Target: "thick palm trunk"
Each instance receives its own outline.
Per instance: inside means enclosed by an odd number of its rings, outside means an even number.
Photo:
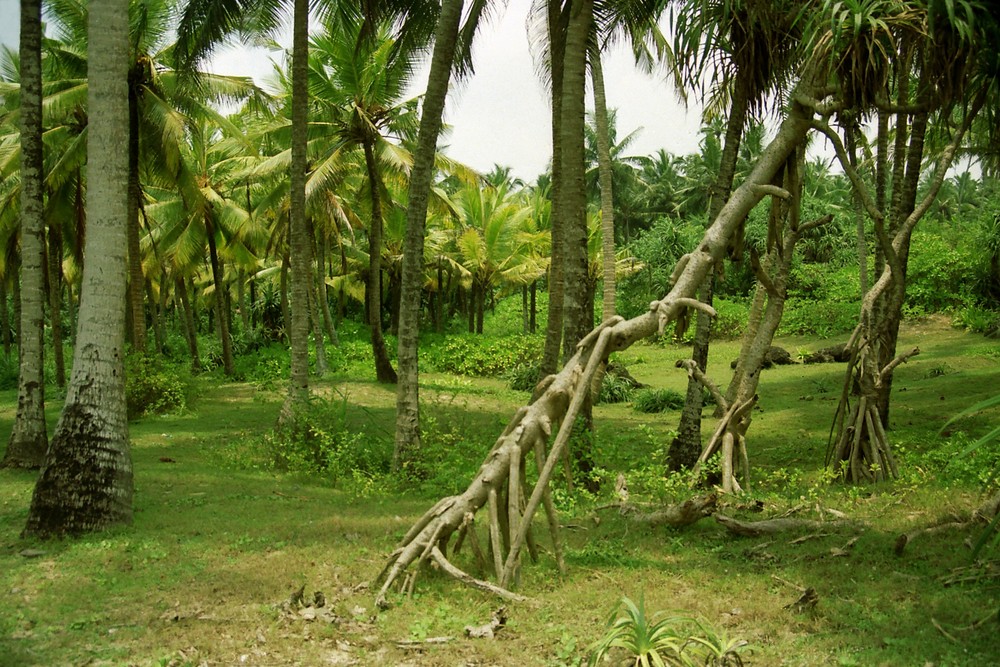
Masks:
[[[563,11],[561,0],[548,0],[548,30],[551,80],[552,160],[551,201],[552,201],[550,262],[548,276],[549,299],[545,339],[540,370],[540,378],[555,372],[559,363],[563,332],[564,254],[563,220],[555,213],[559,209],[562,192],[562,96],[565,47],[568,11]]]
[[[25,534],[43,537],[89,532],[132,521],[133,474],[128,439],[123,372],[128,211],[128,154],[120,139],[128,123],[127,79],[128,29],[127,3],[120,0],[91,0],[89,7],[89,123],[88,149],[89,159],[87,256],[101,260],[86,263],[81,289],[81,308],[73,370],[64,407],[33,494]]]
[[[291,148],[289,234],[291,274],[291,321],[285,320],[291,344],[291,363],[289,388],[279,419],[280,423],[292,425],[296,417],[296,411],[308,400],[309,390],[308,365],[309,303],[308,289],[310,265],[305,193],[307,168],[308,80],[308,0],[294,0],[293,19],[292,80],[292,144]]]
[[[381,181],[375,159],[372,139],[366,139],[363,143],[371,195],[372,217],[369,232],[369,267],[366,286],[367,296],[366,301],[367,317],[371,333],[371,342],[375,361],[376,379],[382,383],[393,384],[397,382],[397,376],[389,358],[382,331],[381,254],[382,246],[383,224],[381,196]]]
[[[463,0],[443,0],[436,30],[434,50],[424,99],[413,168],[411,172],[402,268],[398,347],[399,375],[398,379],[393,461],[393,470],[402,470],[420,448],[418,365],[419,308],[423,274],[424,230],[435,154],[456,46],[463,5]]]
[[[39,468],[43,463],[48,442],[44,414],[44,351],[43,342],[44,320],[44,229],[42,115],[41,28],[41,0],[21,0],[21,40],[20,44],[21,82],[21,213],[22,285],[21,330],[24,335],[19,338],[19,370],[17,410],[6,453],[2,462],[2,467]]]
[[[616,315],[615,234],[615,227],[608,115],[600,50],[593,47],[590,51],[590,66],[595,108],[595,118],[600,191],[601,195],[602,264],[603,274],[602,319],[607,320]]]
[[[146,352],[146,328],[143,293],[145,281],[143,275],[139,234],[139,215],[141,191],[139,180],[139,117],[137,93],[131,73],[129,79],[128,114],[128,224],[127,234],[129,283],[128,281],[128,296],[130,308],[130,341],[135,351]]]

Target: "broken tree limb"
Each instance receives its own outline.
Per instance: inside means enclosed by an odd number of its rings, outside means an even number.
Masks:
[[[660,510],[647,513],[632,512],[627,515],[630,520],[654,526],[666,525],[673,527],[681,527],[693,524],[703,518],[709,516],[715,512],[718,502],[718,496],[714,492],[704,495],[689,499],[681,503],[669,506]]]
[[[529,598],[482,580],[477,579],[468,574],[451,564],[437,546],[432,546],[431,555],[435,563],[446,573],[462,583],[471,587],[488,592],[503,599],[516,602],[528,602]]]
[[[757,537],[765,535],[772,535],[793,530],[816,530],[822,527],[831,527],[841,522],[824,522],[812,520],[795,518],[778,518],[749,522],[742,521],[717,513],[714,518],[731,532],[739,536],[752,537]]]
[[[387,593],[406,578],[411,569],[423,566],[429,543],[432,557],[447,561],[439,545],[446,545],[463,523],[467,513],[475,514],[487,504],[492,490],[495,495],[506,488],[511,468],[510,456],[519,456],[523,467],[527,456],[546,445],[556,424],[568,429],[574,420],[568,409],[589,390],[589,375],[612,353],[626,349],[634,343],[657,332],[685,306],[682,300],[693,298],[718,261],[724,256],[730,239],[764,195],[756,186],[771,183],[792,152],[802,145],[809,131],[813,111],[793,101],[783,122],[744,183],[735,189],[695,249],[678,263],[670,292],[652,309],[630,320],[606,323],[583,340],[561,370],[537,386],[533,403],[517,411],[487,455],[465,492],[448,498],[422,517],[392,553],[375,583],[381,583],[375,601],[379,608],[387,607]],[[549,477],[537,481],[504,563],[516,563],[535,509],[545,496]],[[810,75],[799,84],[809,94],[817,87]],[[550,517],[550,526],[556,539],[558,524]],[[549,458],[543,469],[558,458]]]
[[[905,353],[899,355],[884,367],[880,372],[876,383],[876,387],[881,386],[892,374],[897,367],[902,364],[907,362],[912,357],[917,355],[921,352],[918,347],[914,347],[913,349]]]
[[[974,511],[970,517],[964,519],[957,516],[950,516],[932,525],[921,527],[899,535],[894,543],[894,552],[896,556],[902,556],[907,546],[919,537],[940,532],[965,529],[975,525],[990,524],[1000,512],[1000,493],[997,493],[982,504]]]

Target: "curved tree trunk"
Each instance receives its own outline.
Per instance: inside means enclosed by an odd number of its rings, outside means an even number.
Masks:
[[[375,363],[376,377],[379,382],[393,384],[397,382],[397,376],[391,364],[383,336],[381,320],[382,295],[381,290],[381,260],[383,225],[381,194],[381,182],[374,154],[372,138],[365,138],[363,145],[370,189],[372,216],[369,232],[369,267],[366,288],[367,296],[366,301],[367,317],[371,332],[371,340]]]
[[[43,256],[44,250],[43,150],[42,138],[41,0],[22,0],[20,20],[21,106],[21,226],[22,276],[21,331],[23,335],[19,339],[19,370],[17,411],[2,467],[40,468],[44,460],[48,442],[44,412],[44,270]]]
[[[128,93],[127,88],[128,22],[127,3],[116,0],[92,0],[89,5],[88,90],[89,127],[88,146],[89,159],[87,256],[101,259],[86,264],[82,281],[79,326],[72,374],[64,407],[33,494],[25,534],[43,537],[100,530],[109,526],[132,522],[133,475],[128,439],[123,372],[128,211],[128,154],[120,139],[128,124]]]
[[[297,410],[307,402],[309,393],[308,364],[309,308],[308,286],[310,266],[305,194],[307,169],[308,77],[308,0],[294,0],[293,13],[292,92],[292,137],[290,173],[290,190],[289,237],[291,273],[291,321],[284,320],[291,344],[291,363],[289,388],[279,419],[279,423],[293,425]]]
[[[616,284],[615,227],[609,129],[606,98],[600,50],[595,47],[590,49],[590,65],[595,107],[595,118],[600,190],[601,194],[603,282],[602,307],[602,320],[608,320],[616,314]]]
[[[408,571],[434,559],[440,565],[448,564],[454,577],[458,571],[444,556],[453,535],[477,543],[473,519],[480,508],[489,507],[488,529],[494,549],[494,568],[501,587],[515,581],[522,547],[529,538],[534,513],[540,505],[545,507],[553,537],[558,538],[558,521],[547,488],[580,409],[589,394],[590,380],[609,354],[626,348],[636,341],[663,329],[682,307],[697,306],[693,296],[724,253],[731,237],[750,211],[768,191],[771,180],[792,151],[804,141],[813,115],[799,103],[793,103],[789,114],[746,181],[732,195],[695,250],[678,261],[670,294],[652,305],[649,312],[626,322],[616,318],[602,325],[582,339],[576,353],[557,375],[549,376],[536,390],[537,399],[517,412],[487,456],[478,473],[463,493],[440,500],[413,525],[391,556],[377,580],[383,582],[375,600],[382,608],[388,604],[386,594]],[[530,457],[536,461],[538,480],[528,496],[520,481]],[[506,507],[509,548],[502,552],[500,506]],[[544,450],[556,423],[560,427],[547,457]],[[491,591],[516,600],[516,595],[488,584]],[[407,575],[407,589],[412,592],[416,569]],[[561,551],[556,540],[555,550],[559,563]],[[468,577],[465,581],[479,587],[486,582],[470,582]]]

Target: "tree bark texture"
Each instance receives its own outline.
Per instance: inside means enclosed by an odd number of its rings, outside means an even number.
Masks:
[[[293,425],[296,411],[307,402],[309,393],[308,362],[309,310],[308,286],[310,266],[308,261],[309,251],[305,196],[307,164],[308,82],[308,0],[294,0],[293,11],[292,96],[292,144],[291,148],[289,229],[291,300],[285,323],[291,345],[290,379],[288,390],[279,419],[282,424]]]
[[[123,375],[128,209],[128,154],[120,138],[128,125],[127,57],[128,53],[128,3],[123,0],[92,0],[89,6],[88,91],[89,126],[88,147],[89,160],[88,230],[85,254],[100,261],[87,261],[82,279],[79,324],[73,369],[64,407],[33,494],[25,534],[44,537],[89,532],[132,521],[133,474],[128,439]]]
[[[130,320],[129,338],[134,350],[138,352],[146,352],[146,327],[143,292],[144,282],[139,234],[139,221],[140,199],[142,195],[139,179],[139,95],[137,75],[141,68],[137,65],[130,70],[128,77],[129,90],[128,99],[128,226],[127,233],[128,255],[128,292]]]
[[[21,253],[21,336],[19,340],[19,370],[17,411],[2,467],[37,468],[42,467],[48,443],[44,411],[44,266],[43,260],[44,246],[43,154],[42,134],[41,0],[21,0],[20,52],[21,74]]]
[[[615,216],[613,196],[612,171],[610,148],[609,125],[601,55],[598,48],[594,47],[590,49],[591,76],[595,107],[594,115],[596,130],[599,178],[601,196],[602,262],[603,287],[602,302],[602,320],[608,320],[616,314]]]
[[[367,137],[363,143],[371,200],[372,215],[369,231],[369,263],[366,290],[367,317],[370,328],[373,353],[377,380],[382,383],[395,384],[398,380],[397,375],[391,364],[382,331],[381,254],[382,250],[383,222],[381,194],[382,186],[374,153],[373,139]]]

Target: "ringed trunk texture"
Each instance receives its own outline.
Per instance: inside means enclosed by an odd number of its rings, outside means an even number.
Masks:
[[[811,112],[796,102],[745,183],[734,192],[695,250],[681,258],[674,270],[672,290],[662,300],[651,302],[649,312],[627,321],[616,318],[604,323],[581,340],[574,354],[558,374],[547,377],[536,389],[536,401],[519,409],[494,445],[472,482],[463,493],[440,500],[412,526],[375,580],[382,583],[375,602],[382,607],[388,604],[386,597],[391,587],[405,577],[404,588],[411,591],[419,567],[434,558],[434,551],[446,554],[449,541],[457,533],[476,544],[479,540],[469,527],[475,514],[483,507],[490,506],[489,534],[495,555],[494,568],[501,587],[515,581],[522,547],[529,539],[535,511],[544,505],[555,544],[557,561],[561,561],[558,543],[558,521],[548,495],[548,483],[563,453],[575,420],[589,394],[590,381],[609,355],[664,329],[683,307],[700,307],[693,297],[724,252],[733,233],[766,192],[775,174],[794,149],[804,141],[810,126]],[[522,472],[533,457],[539,478],[529,495],[520,483]],[[503,498],[507,499],[507,520],[501,523],[499,509]],[[503,551],[501,534],[506,526],[509,548]],[[553,431],[558,431],[549,451],[544,451]]]
[[[88,150],[90,157],[86,254],[101,261],[87,261],[83,274],[76,352],[66,400],[33,495],[24,534],[42,537],[85,533],[132,522],[133,475],[128,438],[123,376],[128,210],[128,154],[120,138],[128,123],[128,94],[127,83],[128,21],[127,4],[113,0],[92,0],[89,7],[89,78],[88,107],[90,111]]]
[[[6,453],[0,467],[36,469],[42,466],[48,444],[44,410],[44,261],[43,147],[42,140],[41,0],[22,0],[20,53],[21,71],[21,118],[20,139],[22,152],[21,229],[21,331],[23,335],[19,339],[19,369],[17,410]],[[6,299],[2,305],[6,311]]]
[[[284,320],[291,344],[290,383],[279,419],[280,424],[294,425],[297,410],[307,402],[309,393],[308,361],[309,309],[309,244],[306,213],[307,132],[308,112],[308,0],[294,0],[293,12],[292,95],[292,143],[291,147],[289,233],[291,286],[290,309],[283,300]]]

